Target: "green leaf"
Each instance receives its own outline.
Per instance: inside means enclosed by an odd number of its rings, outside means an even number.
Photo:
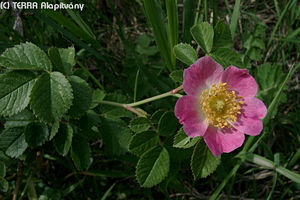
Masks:
[[[177,70],[173,71],[170,75],[170,76],[173,80],[174,82],[183,83],[183,70]]]
[[[153,123],[158,124],[161,117],[165,112],[164,110],[158,110],[156,111],[155,111],[151,117],[152,124]]]
[[[214,48],[231,48],[233,44],[231,35],[230,28],[225,24],[224,20],[222,20],[218,22],[214,28],[214,37],[213,41],[214,45],[213,44]]]
[[[17,128],[13,128],[5,129],[0,135],[0,150],[4,150],[7,155],[13,158],[16,158],[23,154],[27,147],[27,143],[25,142],[24,131],[24,127],[15,127]]]
[[[197,54],[193,47],[191,45],[187,44],[185,44],[181,43],[174,46],[173,50],[176,57],[178,59],[189,66],[196,62],[197,58]]]
[[[152,56],[156,54],[156,52],[157,54],[159,50],[158,49],[156,46],[152,46],[148,47],[145,48],[139,45],[137,45],[135,50],[136,50],[137,53],[142,54],[148,56]]]
[[[72,47],[66,48],[59,48],[58,51],[60,55],[65,72],[68,75],[70,75],[72,70],[73,66],[75,66],[76,62],[75,61],[75,49],[72,45]]]
[[[50,133],[49,140],[52,140],[56,135],[59,129],[60,125],[59,121],[56,121],[56,123],[55,121],[51,127]]]
[[[150,149],[154,147],[155,147],[159,140],[158,134],[156,132],[152,131],[146,131],[144,132],[138,133],[132,137],[132,138],[129,144],[129,151],[134,154],[138,156],[140,156],[146,152]]]
[[[265,104],[269,106],[274,99],[277,94],[279,88],[283,82],[286,76],[286,74],[284,73],[281,65],[274,64],[272,65],[268,63],[265,63],[256,68],[255,75],[255,77],[257,81],[259,87],[258,91],[257,96],[258,97],[263,100]],[[279,105],[286,102],[287,101],[287,97],[285,93],[281,92],[278,97],[278,100],[271,111],[268,109],[269,116],[272,117],[277,114]],[[284,88],[283,86],[283,91],[287,89],[286,85]],[[267,79],[265,78],[268,77]]]
[[[51,71],[52,69],[52,65],[46,53],[40,49],[40,48],[33,44],[28,42],[26,42],[8,49],[0,56],[0,65],[1,65],[9,69],[22,70],[26,69],[29,70],[44,70]]]
[[[214,51],[210,53],[210,55],[213,59],[224,67],[229,67],[227,66],[233,65],[240,68],[243,67],[243,64],[241,60],[241,56],[238,53],[231,49],[225,48],[219,48]]]
[[[8,118],[6,118],[6,121],[4,125],[6,129],[14,127],[24,127],[28,125],[28,124],[32,122],[37,121],[34,116],[33,113],[26,109],[19,113],[12,116]]]
[[[142,156],[138,162],[136,172],[137,179],[139,183],[142,187],[151,187],[161,182],[167,175],[169,171],[170,165],[170,160],[168,152],[165,148],[161,147],[156,147],[152,149],[143,154]]]
[[[54,145],[57,152],[64,156],[66,156],[71,146],[72,142],[73,134],[73,130],[71,126],[69,125],[61,124],[55,137],[54,138]]]
[[[93,161],[92,153],[89,145],[85,138],[82,137],[78,135],[74,135],[72,143],[71,154],[72,159],[77,169],[81,171],[83,170],[87,170],[91,165]]]
[[[173,143],[173,147],[178,148],[189,148],[193,146],[199,141],[200,137],[196,137],[194,138],[188,137],[184,131],[183,132],[183,128],[181,128],[175,136],[174,139]]]
[[[51,60],[54,64],[55,69],[66,75],[70,75],[73,67],[76,64],[75,59],[75,49],[74,47],[64,48],[59,48],[53,47],[48,50],[49,57],[50,55]]]
[[[99,136],[99,132],[98,128],[101,129],[101,126],[99,125],[101,121],[98,113],[97,113],[92,110],[88,110],[85,115],[81,117],[79,123],[79,127],[78,127],[81,133],[85,135],[88,139],[92,139],[100,137]]]
[[[129,125],[130,129],[136,133],[141,133],[139,132],[147,131],[151,126],[150,122],[147,118],[141,117],[137,117],[139,118],[133,118],[135,119],[131,120]]]
[[[4,163],[2,162],[0,162],[0,178],[4,178],[6,175],[6,167]]]
[[[35,115],[43,121],[50,123],[60,120],[63,115],[67,112],[71,105],[73,97],[71,85],[62,73],[58,72],[52,72],[50,73],[46,73],[41,76],[37,81],[32,90],[30,98],[31,98],[31,107]]]
[[[28,124],[25,129],[25,140],[28,145],[32,147],[35,147],[40,146],[45,143],[48,139],[49,138],[49,134],[48,127],[44,124],[38,122],[34,122],[29,124]]]
[[[92,98],[92,102],[90,108],[91,109],[92,109],[98,106],[100,102],[101,101],[103,100],[106,94],[105,95],[105,91],[98,89],[94,90],[93,91]]]
[[[4,178],[0,178],[0,190],[3,192],[7,192],[9,186],[8,183]]]
[[[35,80],[36,77],[34,73],[27,71],[12,71],[0,75],[0,115],[10,116],[15,114],[21,111],[26,108],[29,103],[30,99],[30,93],[32,89],[36,79]]]
[[[196,145],[193,152],[191,160],[191,167],[193,175],[195,180],[199,178],[204,178],[206,177],[215,171],[218,165],[220,164],[221,158],[220,156],[216,157],[213,156],[213,155],[208,148],[203,139],[202,138]]]
[[[166,111],[161,117],[158,124],[158,130],[159,134],[165,136],[173,134],[176,132],[178,124],[178,120],[177,119],[172,111]]]
[[[143,47],[145,48],[149,46],[151,41],[151,38],[145,34],[141,34],[138,38],[137,43],[138,44]]]
[[[212,49],[213,44],[214,32],[213,28],[210,24],[206,22],[202,22],[202,23],[196,25],[191,28],[191,33],[193,37],[198,44],[203,49],[205,53],[210,53],[210,52]]]
[[[129,128],[127,126],[125,122],[119,119],[108,119],[102,118],[101,128],[100,132],[101,132],[105,148],[108,152],[114,155],[120,155],[125,153],[128,149],[128,145],[131,138],[131,132]]]
[[[48,54],[50,59],[54,65],[54,71],[58,71],[62,73],[66,74],[65,71],[64,67],[62,63],[62,60],[59,53],[58,48],[54,47],[52,47],[48,49]]]
[[[73,105],[70,107],[69,114],[77,117],[83,115],[89,108],[91,104],[92,100],[92,90],[89,86],[84,80],[77,76],[69,76],[68,79],[72,87],[74,99],[73,100]]]

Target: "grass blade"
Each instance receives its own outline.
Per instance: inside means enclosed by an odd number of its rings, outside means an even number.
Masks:
[[[106,198],[107,198],[109,194],[112,190],[116,184],[114,184],[116,183],[112,184],[109,188],[104,194],[101,199],[102,200],[106,200]]]
[[[277,30],[279,26],[280,25],[283,18],[288,9],[291,4],[292,0],[289,0],[289,1],[284,9],[280,15],[280,16],[275,26],[276,27],[274,27],[268,42],[267,44],[267,48],[269,48]],[[267,50],[266,52],[268,52]]]
[[[168,31],[170,50],[171,51],[170,53],[172,66],[172,70],[175,70],[176,68],[176,59],[174,54],[172,50],[173,50],[173,48],[178,42],[178,21],[177,4],[177,0],[166,0],[166,6],[168,21]]]
[[[300,175],[285,168],[281,166],[276,167],[275,163],[261,156],[255,154],[249,153],[247,153],[243,156],[245,156],[247,160],[253,163],[261,166],[266,168],[273,169],[277,172],[293,181],[297,183],[300,183]]]
[[[171,51],[169,43],[167,38],[167,34],[163,23],[162,16],[162,12],[163,12],[160,5],[157,0],[143,0],[144,4],[145,12],[149,25],[151,25],[155,39],[157,45],[159,49],[169,71],[173,71],[172,70]]]
[[[235,3],[233,13],[231,18],[230,27],[231,32],[232,40],[234,40],[235,33],[236,31],[237,25],[240,9],[240,4],[241,0],[236,0]]]
[[[101,47],[100,43],[84,31],[83,30],[83,29],[74,23],[68,18],[63,15],[62,13],[57,11],[43,10],[43,13],[54,20],[61,25],[62,25],[73,34],[78,37],[91,44],[94,48],[101,49]]]
[[[184,0],[183,6],[183,28],[182,26],[183,34],[183,41],[187,43],[191,43],[190,42],[192,38],[191,35],[190,30],[193,25],[194,15],[194,0]]]
[[[213,2],[213,25],[215,28],[216,23],[217,25],[218,19],[218,2],[220,1],[216,0],[211,1]]]

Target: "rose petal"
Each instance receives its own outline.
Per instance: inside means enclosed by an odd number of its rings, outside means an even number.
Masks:
[[[187,95],[182,97],[177,101],[177,102],[175,106],[175,115],[179,120],[180,123],[183,124],[183,128],[186,134],[190,137],[192,137],[203,136],[208,126],[209,125],[204,122],[204,117],[202,116],[200,108],[199,109],[200,104],[198,104],[200,100],[192,96]]]
[[[204,136],[204,140],[210,150],[215,157],[216,157],[222,153],[224,153],[222,152],[228,153],[240,147],[243,143],[245,138],[244,134],[233,128],[218,129],[212,126],[209,126]]]
[[[248,135],[255,136],[260,134],[263,128],[262,120],[246,116],[243,112],[238,118],[237,122],[234,123],[233,126],[240,131]]]
[[[264,103],[260,100],[254,97],[255,98],[248,98],[244,99],[245,104],[243,104],[242,109],[243,113],[247,116],[256,119],[262,119],[266,116],[267,112],[267,109]]]
[[[235,66],[231,66],[227,68],[226,69],[222,75],[222,79],[221,77],[222,82],[226,82],[228,85],[230,90],[234,90],[235,91],[244,98],[250,97],[254,97],[256,95],[257,91],[257,84],[254,78],[249,74],[247,69],[239,69]]]
[[[188,68],[184,70],[184,76],[183,87],[185,92],[189,95],[199,96],[202,90],[208,87],[213,83],[216,83],[220,81],[221,75],[223,71],[223,67],[219,64],[214,61],[211,57],[207,56],[206,56],[199,59],[193,64]]]

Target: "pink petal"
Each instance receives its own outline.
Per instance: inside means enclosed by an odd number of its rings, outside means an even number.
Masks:
[[[254,78],[249,74],[247,69],[238,69],[238,68],[234,66],[229,66],[231,67],[226,68],[222,76],[222,82],[226,82],[228,85],[230,90],[234,90],[235,91],[240,95],[245,98],[249,97],[253,97],[256,95],[257,91],[257,84]]]
[[[203,136],[208,126],[209,125],[204,122],[204,118],[201,112],[200,106],[199,99],[192,96],[187,95],[182,97],[177,101],[177,102],[175,106],[175,115],[179,120],[180,123],[183,124],[183,129],[188,136],[191,137]]]
[[[222,153],[224,153],[222,152],[228,153],[240,147],[243,143],[245,138],[244,134],[233,128],[218,129],[212,126],[209,126],[204,136],[204,140],[210,150],[215,157],[216,157]]]
[[[260,134],[263,128],[263,124],[261,120],[259,119],[246,116],[243,112],[238,118],[237,122],[234,123],[233,126],[240,131],[248,135],[255,136]]]
[[[255,98],[248,98],[244,99],[245,104],[242,106],[242,110],[245,115],[252,118],[257,119],[262,119],[266,116],[267,112],[267,109],[264,103],[260,100],[254,97]]]
[[[215,83],[219,82],[221,75],[223,71],[223,67],[219,64],[214,61],[211,57],[207,56],[206,56],[199,59],[193,64],[188,68],[184,70],[184,77],[183,86],[184,90],[188,95],[192,95],[196,96],[200,95],[201,91],[209,86],[213,83]]]

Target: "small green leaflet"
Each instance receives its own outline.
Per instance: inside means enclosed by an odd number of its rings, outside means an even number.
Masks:
[[[150,121],[146,118],[142,117],[137,117],[139,118],[135,118],[131,120],[129,125],[130,129],[136,133],[140,133],[144,131],[147,131],[151,126],[151,125]]]
[[[70,148],[72,143],[73,134],[73,130],[71,126],[69,125],[61,124],[55,137],[54,138],[54,145],[57,152],[64,156],[66,156],[69,151]]]
[[[4,125],[6,129],[14,127],[24,127],[30,123],[33,122],[38,121],[35,118],[35,117],[32,112],[31,112],[27,109],[26,109],[10,117],[6,118],[6,121]]]
[[[91,104],[92,100],[92,90],[89,86],[84,80],[77,76],[69,76],[68,79],[72,87],[74,99],[73,100],[73,105],[70,107],[69,114],[73,116],[78,117],[84,114],[89,108]]]
[[[161,147],[156,147],[152,149],[143,154],[139,161],[138,162],[136,172],[136,176],[139,183],[142,187],[151,187],[161,182],[167,175],[169,171],[170,165],[170,160],[168,151],[165,148]]]
[[[215,171],[218,165],[220,164],[221,158],[220,156],[216,157],[213,156],[213,155],[208,148],[203,139],[199,141],[198,141],[194,149],[191,160],[191,167],[193,175],[195,180],[199,178],[204,178],[206,177]]]
[[[214,35],[213,44],[213,48],[231,48],[233,43],[232,44],[232,39],[230,29],[225,23],[224,20],[222,20],[218,22],[214,28]]]
[[[115,155],[121,155],[128,151],[128,148],[129,142],[131,138],[131,132],[127,125],[123,120],[117,119],[110,119],[102,118],[101,121],[101,129],[100,131],[103,139],[104,145],[105,150]]]
[[[173,80],[174,82],[183,83],[183,70],[177,70],[173,71],[170,75],[170,76]]]
[[[158,130],[159,134],[165,136],[173,134],[175,134],[177,129],[178,123],[178,121],[174,114],[174,112],[170,111],[166,111],[161,117],[158,124]]]
[[[200,137],[192,138],[187,136],[185,132],[184,133],[183,128],[181,128],[175,136],[174,139],[173,143],[173,147],[178,148],[189,148],[193,146],[197,143],[198,140],[199,142]]]
[[[150,149],[156,146],[159,140],[158,134],[156,132],[152,131],[147,131],[139,133],[138,133],[132,137],[130,142],[129,145],[129,151],[134,154],[138,156],[140,156],[146,152]]]
[[[48,57],[47,54],[38,47],[32,43],[26,42],[27,43],[22,43],[6,50],[0,57],[0,65],[5,67],[9,69],[20,70],[41,70],[52,71],[52,66],[51,62]]]
[[[91,165],[93,161],[92,153],[88,141],[87,143],[86,139],[81,136],[78,135],[74,135],[72,143],[71,154],[72,160],[73,160],[75,165],[78,170],[87,170]]]
[[[32,147],[35,147],[40,146],[45,143],[48,139],[49,137],[49,133],[48,128],[46,125],[39,122],[34,122],[29,124],[28,124],[25,129],[25,140],[28,145]]]
[[[30,94],[35,83],[35,79],[36,77],[34,73],[27,71],[12,71],[0,75],[0,115],[11,116],[21,111],[26,108],[29,103],[30,98]]]
[[[213,51],[209,54],[213,59],[224,67],[229,67],[227,66],[233,65],[237,67],[242,68],[243,66],[242,59],[241,61],[241,56],[235,51],[231,49],[227,48],[217,48],[217,49]]]
[[[197,58],[197,54],[193,47],[191,45],[187,44],[185,44],[181,43],[174,46],[173,50],[176,57],[178,59],[189,66],[196,62]]]
[[[195,40],[204,51],[206,53],[210,53],[212,49],[213,45],[214,32],[213,28],[209,23],[205,22],[203,22],[192,27],[191,29],[191,33],[193,37]]]
[[[0,150],[3,150],[9,156],[13,158],[16,158],[23,154],[27,147],[27,143],[25,142],[24,131],[24,127],[15,127],[17,128],[13,128],[5,129],[0,135]]]
[[[37,81],[32,89],[31,96],[30,95],[31,100],[30,104],[33,111],[36,116],[42,121],[50,123],[60,120],[63,115],[67,112],[70,107],[72,103],[73,97],[71,85],[65,77],[64,75],[59,72],[53,72],[49,73],[44,73]]]

